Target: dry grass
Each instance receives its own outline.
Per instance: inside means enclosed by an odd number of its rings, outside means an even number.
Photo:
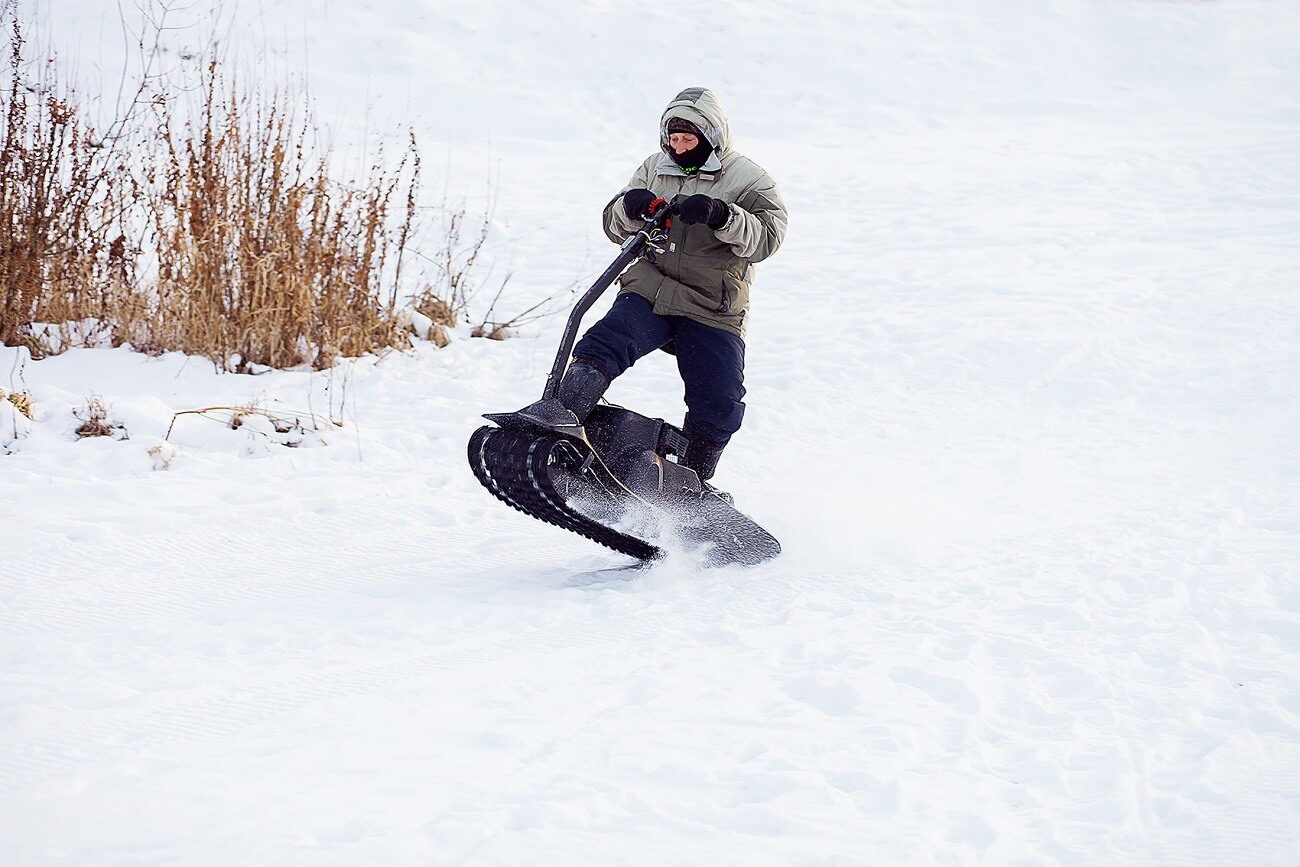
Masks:
[[[0,224],[12,229],[0,235],[0,343],[27,346],[34,357],[106,336],[146,352],[180,351],[209,357],[220,370],[243,372],[302,366],[327,369],[339,359],[410,345],[403,308],[404,268],[414,256],[440,273],[413,297],[413,306],[435,323],[429,338],[443,346],[448,330],[463,320],[471,291],[469,277],[487,236],[487,219],[475,237],[463,242],[464,212],[454,215],[439,252],[426,256],[412,249],[420,175],[418,150],[413,135],[394,167],[380,153],[360,180],[341,182],[330,176],[331,153],[315,144],[321,136],[299,100],[278,92],[268,98],[224,73],[216,59],[207,62],[198,99],[168,91],[159,78],[140,83],[152,114],[130,128],[116,121],[113,136],[99,136],[81,120],[75,94],[57,88],[54,64],[43,64],[39,82],[33,83],[13,0],[0,0],[11,42],[0,151]],[[129,141],[130,160],[119,155],[120,141]],[[50,338],[49,323],[61,331],[60,339]]]
[[[340,426],[338,422],[320,417],[308,411],[273,409],[261,406],[255,402],[240,406],[214,406],[174,413],[163,440],[170,440],[177,423],[181,418],[190,416],[215,421],[232,430],[246,429],[270,442],[295,449],[306,442],[324,442],[325,432]]]
[[[169,470],[173,462],[179,453],[179,449],[169,443],[161,443],[147,448],[147,453],[150,458],[154,470],[161,471]]]
[[[30,421],[34,420],[32,400],[30,394],[23,392],[10,392],[0,389],[0,398],[5,399],[14,406],[17,411]]]
[[[441,210],[444,218],[439,249],[431,256],[420,255],[433,267],[435,280],[427,283],[412,299],[412,309],[429,320],[427,339],[442,347],[449,344],[448,330],[465,320],[479,287],[474,277],[491,228],[491,214],[485,215],[469,237],[465,236],[468,214],[464,208],[450,208],[444,205]]]
[[[200,119],[193,121],[176,117],[170,100],[156,100],[162,151],[148,182],[148,209],[157,243],[157,295],[139,318],[124,324],[131,342],[204,354],[228,370],[247,371],[257,366],[326,368],[342,356],[355,356],[406,343],[397,315],[401,255],[412,228],[419,164],[414,141],[394,172],[386,172],[380,158],[361,187],[331,182],[325,156],[313,157],[311,124],[296,121],[290,99],[280,96],[267,103],[223,81],[215,62],[208,67]]]
[[[74,417],[82,423],[73,431],[78,439],[101,437],[111,437],[118,440],[130,439],[124,425],[110,419],[109,408],[105,406],[100,398],[92,395],[88,398],[86,406],[73,411]]]
[[[123,233],[112,234],[123,198],[131,195],[130,183],[115,160],[115,155],[79,116],[74,94],[58,86],[51,63],[26,72],[23,56],[25,39],[9,2],[0,8],[10,19],[9,78],[0,96],[2,127],[0,145],[0,224],[7,228],[0,236],[0,343],[28,346],[35,358],[44,354],[44,347],[31,330],[32,323],[40,321],[67,322],[107,316],[113,289],[131,277],[131,261]]]

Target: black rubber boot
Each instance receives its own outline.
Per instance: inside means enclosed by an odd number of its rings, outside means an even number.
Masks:
[[[689,440],[685,454],[680,459],[680,464],[694,470],[702,481],[707,481],[714,476],[719,459],[728,443],[711,441],[688,428],[684,431]]]
[[[582,360],[575,360],[568,368],[560,383],[557,396],[563,406],[573,412],[580,423],[584,423],[610,384],[610,380],[596,367]]]

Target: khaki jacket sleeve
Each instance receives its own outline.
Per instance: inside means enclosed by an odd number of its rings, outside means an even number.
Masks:
[[[634,221],[628,217],[622,205],[622,196],[631,189],[650,188],[650,173],[657,158],[653,158],[641,165],[621,192],[607,203],[603,212],[603,228],[608,238],[615,243],[621,243],[641,228],[642,221]]]
[[[730,207],[732,215],[728,223],[716,231],[717,238],[731,246],[736,255],[752,262],[760,262],[775,253],[784,239],[787,229],[787,216],[786,207],[777,185],[770,176],[764,174],[762,178],[742,193]]]

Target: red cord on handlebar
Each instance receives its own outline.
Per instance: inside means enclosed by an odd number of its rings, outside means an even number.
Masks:
[[[648,206],[648,216],[653,217],[660,208],[669,205],[668,201],[664,197],[660,197],[653,200]],[[671,229],[671,210],[669,214],[665,219],[663,224],[665,229]]]

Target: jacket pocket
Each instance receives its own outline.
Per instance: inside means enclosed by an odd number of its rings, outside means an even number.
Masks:
[[[748,305],[749,299],[749,288],[745,280],[737,274],[725,272],[721,284],[721,300],[715,312],[717,316],[730,318],[743,316]]]

